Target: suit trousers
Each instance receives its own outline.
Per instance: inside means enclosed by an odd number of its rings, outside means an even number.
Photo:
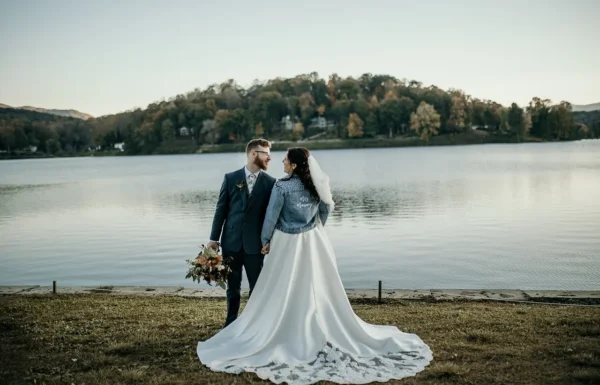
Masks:
[[[249,295],[251,295],[263,266],[264,258],[264,254],[246,254],[242,248],[239,252],[233,252],[223,249],[223,254],[224,258],[230,256],[234,257],[234,261],[231,266],[232,270],[229,274],[227,280],[226,299],[227,297],[227,314],[225,328],[237,318],[240,306],[241,296],[242,268],[245,269],[247,278],[249,283],[250,291]]]

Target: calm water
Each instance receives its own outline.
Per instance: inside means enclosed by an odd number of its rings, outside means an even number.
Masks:
[[[600,140],[553,144],[490,145],[419,148],[321,151],[313,152],[331,178],[337,207],[326,227],[337,254],[342,282],[349,288],[376,288],[380,278],[386,288],[457,288],[600,289]],[[244,154],[92,158],[0,161],[0,285],[49,284],[56,279],[60,285],[177,285],[193,287],[198,285],[184,278],[187,258],[195,256],[201,243],[207,242],[214,208],[223,173],[242,167]],[[269,174],[281,178],[284,152],[274,152]]]

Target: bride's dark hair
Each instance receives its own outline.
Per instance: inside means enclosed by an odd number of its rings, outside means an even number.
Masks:
[[[296,174],[300,179],[304,186],[309,190],[311,194],[315,199],[319,199],[319,196],[315,186],[312,180],[308,163],[308,157],[310,156],[310,152],[308,149],[301,147],[288,148],[287,157],[291,165],[292,164],[296,164],[296,168],[294,169],[293,174]]]

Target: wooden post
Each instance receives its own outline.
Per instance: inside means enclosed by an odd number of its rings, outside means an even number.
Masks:
[[[378,287],[378,303],[381,303],[382,301],[382,282],[383,281],[379,280]]]
[[[56,294],[57,290],[56,292],[56,281],[53,281],[53,294]]]

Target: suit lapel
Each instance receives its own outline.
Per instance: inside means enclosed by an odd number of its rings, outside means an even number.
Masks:
[[[236,188],[238,188],[239,189],[242,196],[242,202],[244,211],[247,207],[248,193],[248,188],[244,168],[242,168],[239,172],[238,170],[238,175],[236,178]],[[240,189],[240,185],[242,186]]]

